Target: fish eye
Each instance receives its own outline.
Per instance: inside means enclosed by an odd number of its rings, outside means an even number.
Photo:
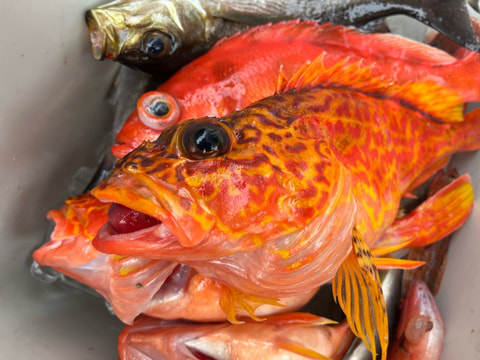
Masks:
[[[151,31],[143,34],[142,45],[142,51],[149,56],[157,58],[162,57],[170,53],[172,46],[172,42],[171,38],[167,35],[159,31]]]
[[[137,102],[137,109],[140,120],[142,123],[150,128],[157,130],[162,130],[174,124],[178,121],[180,114],[180,108],[175,98],[167,93],[158,91],[151,91],[142,95]]]
[[[180,136],[180,149],[185,157],[194,160],[199,160],[219,156],[227,153],[230,149],[231,142],[227,130],[221,125],[219,123],[212,120],[195,120],[188,124],[184,129]]]

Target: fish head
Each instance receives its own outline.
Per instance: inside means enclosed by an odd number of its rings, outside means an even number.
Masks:
[[[152,68],[165,72],[170,72],[175,70],[190,59],[189,52],[195,52],[205,41],[205,18],[206,14],[200,7],[193,4],[189,1],[179,2],[174,2],[170,0],[136,1],[118,0],[87,11],[86,20],[89,29],[93,55],[98,60],[108,59],[118,61],[129,66],[148,71]],[[177,51],[180,47],[183,51]]]
[[[318,215],[331,216],[338,201],[347,201],[348,197],[338,196],[346,182],[346,171],[334,155],[327,138],[322,136],[321,131],[309,127],[310,121],[308,111],[293,125],[287,120],[293,104],[284,104],[283,110],[276,110],[278,118],[272,120],[269,113],[261,108],[250,107],[221,118],[208,117],[183,121],[164,130],[154,142],[145,142],[118,162],[108,178],[91,192],[102,201],[118,203],[135,211],[146,214],[159,220],[159,224],[135,234],[122,234],[122,238],[116,238],[115,231],[99,231],[93,245],[101,251],[127,255],[162,257],[185,261],[182,255],[209,258],[245,251],[252,251],[265,243],[302,229]]]

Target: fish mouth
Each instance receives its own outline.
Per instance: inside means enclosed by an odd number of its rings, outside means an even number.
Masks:
[[[88,10],[85,15],[85,20],[86,20],[90,35],[91,45],[93,55],[96,60],[103,60],[106,55],[106,35],[102,28],[103,23],[97,11],[92,10]]]
[[[110,177],[90,192],[102,202],[112,203],[107,222],[97,233],[92,245],[99,251],[111,254],[146,257],[152,259],[164,259],[179,262],[190,252],[184,249],[195,247],[203,241],[211,230],[215,222],[214,218],[204,210],[189,195],[166,184],[159,180],[153,180],[148,175],[137,173],[133,174],[122,173],[117,176]]]
[[[157,251],[161,249],[173,246],[178,243],[177,238],[163,222],[157,218],[125,206],[119,203],[113,203],[110,208],[108,220],[105,224],[98,232],[92,243],[96,250],[104,253],[122,255],[141,255],[153,249]]]

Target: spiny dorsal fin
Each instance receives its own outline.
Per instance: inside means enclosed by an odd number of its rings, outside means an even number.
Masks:
[[[286,93],[306,91],[324,88],[339,88],[347,90],[361,92],[367,95],[383,99],[389,99],[398,101],[404,106],[421,112],[426,116],[437,122],[454,123],[463,121],[463,101],[461,97],[455,90],[439,84],[432,79],[426,79],[399,85],[395,83],[386,76],[380,77],[372,77],[370,66],[363,66],[361,61],[351,62],[348,57],[327,69],[323,64],[324,52],[311,63],[306,63],[287,81],[279,82],[276,93]]]
[[[385,303],[378,272],[374,264],[372,256],[360,233],[354,228],[352,232],[352,245],[353,249],[341,266],[332,282],[333,295],[345,314],[351,329],[356,336],[360,337],[372,354],[372,358],[376,359],[377,349],[375,340],[376,334],[380,342],[382,358],[382,360],[386,360],[388,341],[388,323]]]

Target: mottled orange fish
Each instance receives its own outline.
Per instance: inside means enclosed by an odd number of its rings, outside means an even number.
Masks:
[[[41,266],[49,266],[66,275],[92,288],[104,297],[120,320],[130,325],[140,313],[165,319],[185,319],[195,321],[225,321],[227,318],[224,304],[234,295],[228,287],[201,275],[190,267],[165,260],[154,260],[141,257],[120,256],[101,253],[92,246],[92,241],[100,227],[108,221],[108,214],[111,204],[102,202],[87,193],[66,200],[65,204],[59,209],[48,211],[48,217],[55,222],[55,227],[48,242],[34,252],[33,257]],[[317,290],[312,291],[268,303],[256,301],[255,297],[248,297],[244,299],[251,307],[251,311],[244,307],[237,315],[242,316],[262,317],[268,315],[296,310],[308,302]]]
[[[480,145],[480,123],[479,110],[463,115],[463,99],[458,93],[432,80],[397,85],[388,78],[372,77],[370,69],[343,61],[326,69],[321,55],[317,60],[301,69],[288,81],[280,77],[278,93],[222,118],[205,118],[185,121],[166,129],[156,141],[145,143],[120,161],[106,180],[91,192],[101,201],[116,203],[156,219],[157,224],[130,232],[121,231],[112,214],[108,223],[99,230],[92,244],[102,252],[170,260],[192,266],[201,274],[227,285],[245,294],[268,298],[289,296],[310,290],[332,279],[334,292],[355,334],[363,339],[373,354],[377,353],[374,338],[378,334],[384,360],[388,338],[384,304],[377,272],[369,250],[395,220],[401,197],[444,164],[453,153],[477,149]],[[471,211],[473,196],[472,185],[468,182],[454,188],[455,195],[464,199],[461,224]]]
[[[272,316],[261,322],[248,322],[237,325],[226,323],[217,323],[197,324],[185,322],[175,322],[143,317],[138,318],[133,325],[126,327],[120,335],[118,349],[121,360],[134,359],[155,360],[159,359],[180,360],[190,359],[201,360],[221,359],[228,360],[280,360],[284,359],[297,360],[305,359],[340,360],[350,344],[353,338],[347,324],[331,325],[331,321],[313,315],[300,313]]]
[[[224,116],[235,110],[241,109],[253,102],[273,94],[276,88],[279,69],[282,65],[285,76],[289,79],[300,66],[309,60],[313,60],[324,51],[324,65],[328,67],[348,57],[350,62],[362,61],[365,66],[369,65],[374,76],[386,75],[399,84],[430,77],[444,82],[459,92],[465,102],[480,98],[480,88],[469,85],[473,82],[480,82],[480,54],[463,48],[458,59],[439,49],[392,34],[368,34],[346,27],[307,21],[292,21],[257,27],[219,42],[206,54],[186,65],[155,91],[146,93],[139,99],[137,108],[130,116],[116,137],[117,145],[112,147],[113,154],[119,159],[141,144],[143,140],[154,141],[163,129],[173,124],[187,119],[208,116]],[[473,25],[479,24],[473,19]]]

